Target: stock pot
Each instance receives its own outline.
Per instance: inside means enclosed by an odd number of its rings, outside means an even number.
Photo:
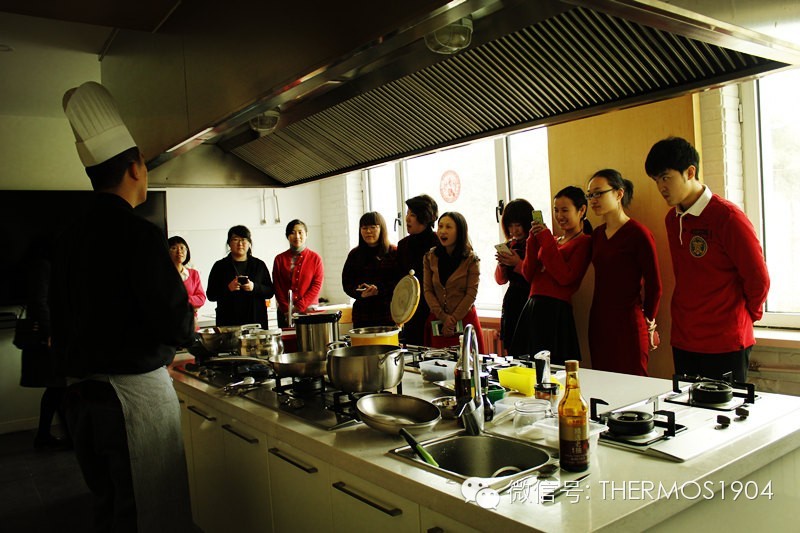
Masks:
[[[294,314],[293,319],[296,335],[298,351],[304,352],[309,351],[324,351],[329,344],[339,340],[339,321],[342,314],[339,310],[304,314]]]
[[[390,345],[399,346],[399,336],[400,330],[398,327],[386,326],[376,326],[372,327],[364,327],[349,330],[350,342],[352,346],[369,345]]]
[[[364,345],[334,348],[330,349],[327,354],[327,374],[333,385],[340,390],[346,392],[376,392],[393,388],[402,380],[404,368],[404,355],[406,351],[395,345]]]

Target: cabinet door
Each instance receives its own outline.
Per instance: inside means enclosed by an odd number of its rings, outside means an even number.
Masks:
[[[277,439],[269,439],[269,464],[273,519],[276,533],[305,533],[311,531],[330,531],[332,518],[331,507],[330,468],[328,464]]]
[[[345,533],[361,532],[372,533],[419,532],[419,506],[415,503],[353,475],[331,466],[333,531]]]
[[[225,458],[222,425],[220,414],[203,404],[191,398],[187,398],[187,407],[192,445],[194,490],[192,494],[192,506],[195,523],[206,533],[226,532],[225,517],[227,486],[230,481],[225,470]]]
[[[469,527],[453,519],[425,507],[420,507],[420,533],[478,533],[478,530]]]
[[[195,490],[193,457],[190,412],[187,408],[189,399],[187,396],[178,392],[177,394],[181,413],[181,425],[187,468],[188,480],[191,499],[193,502],[195,498]],[[196,506],[192,504],[192,516],[195,523],[199,522],[196,510]]]
[[[270,499],[270,480],[267,450],[267,439],[265,434],[234,419],[227,418],[221,426],[223,434],[226,472],[225,488],[228,505],[223,514],[228,518],[227,531],[272,532],[272,517]]]

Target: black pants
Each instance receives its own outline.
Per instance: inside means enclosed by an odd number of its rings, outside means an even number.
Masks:
[[[752,346],[740,350],[716,354],[693,352],[672,347],[674,364],[676,373],[692,376],[698,376],[715,379],[722,379],[724,373],[731,372],[735,382],[746,383],[749,364],[749,358]]]
[[[121,404],[112,386],[108,383],[88,380],[68,387],[66,397],[66,413],[75,451],[85,482],[93,494],[94,517],[93,532],[137,532],[136,510],[125,422]]]

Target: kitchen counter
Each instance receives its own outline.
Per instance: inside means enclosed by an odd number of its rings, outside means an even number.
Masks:
[[[800,398],[780,396],[785,413],[769,424],[758,424],[758,401],[750,410],[754,429],[712,451],[680,464],[600,444],[592,456],[589,478],[580,484],[581,490],[558,498],[554,503],[537,503],[534,498],[521,502],[519,495],[506,492],[495,510],[464,502],[459,484],[386,454],[390,450],[405,444],[402,438],[383,434],[362,424],[334,431],[324,431],[291,416],[262,407],[244,398],[226,396],[219,390],[186,375],[172,371],[176,390],[309,454],[477,530],[564,532],[603,531],[675,530],[682,524],[712,517],[718,529],[729,528],[739,531],[748,523],[759,529],[784,526],[791,510],[800,508]],[[580,374],[583,396],[601,398],[609,403],[608,410],[672,389],[670,381],[581,369]],[[422,381],[419,375],[406,372],[403,382],[403,393],[428,399],[443,395],[439,387]],[[417,436],[421,441],[459,431],[454,421],[442,420],[432,432]],[[511,433],[511,421],[498,425],[499,433]],[[562,481],[578,477],[562,472]],[[670,492],[674,484],[684,490]]]

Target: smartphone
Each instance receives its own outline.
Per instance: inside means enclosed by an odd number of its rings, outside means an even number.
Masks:
[[[507,243],[501,243],[495,245],[496,251],[502,254],[512,255],[512,250],[508,247]]]
[[[534,222],[540,224],[544,224],[543,215],[541,210],[533,210],[532,213],[532,217]]]
[[[250,281],[249,280],[248,276],[239,276],[237,277],[237,281],[240,285],[244,285],[248,283]]]
[[[355,290],[359,292],[365,291],[368,288],[366,287],[357,287]]]

